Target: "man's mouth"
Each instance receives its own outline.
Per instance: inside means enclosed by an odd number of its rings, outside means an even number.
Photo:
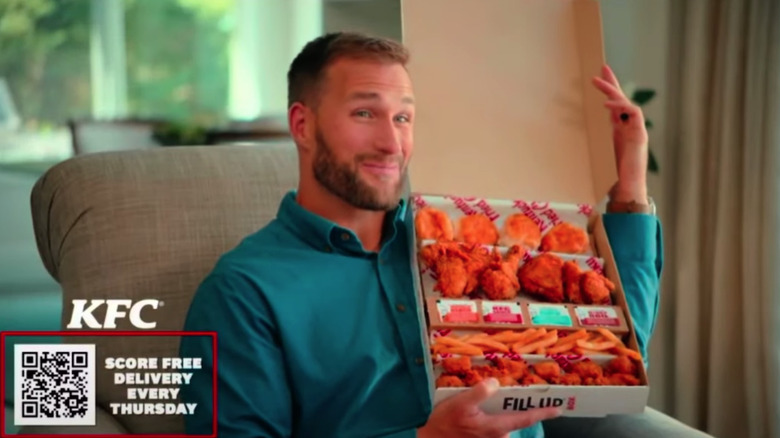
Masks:
[[[399,166],[397,162],[364,162],[360,165],[371,173],[383,176],[397,175],[399,171]]]

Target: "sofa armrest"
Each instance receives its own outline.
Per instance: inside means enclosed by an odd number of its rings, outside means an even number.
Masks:
[[[613,437],[618,438],[648,438],[652,437],[679,438],[713,438],[709,435],[695,429],[671,417],[651,408],[646,408],[645,413],[629,415],[615,415],[597,418],[586,418],[562,417],[544,422],[545,438],[567,438],[571,437],[586,438]]]
[[[22,426],[16,434],[36,434],[57,435],[62,434],[79,435],[102,434],[100,435],[117,434],[129,434],[129,432],[109,413],[97,405],[95,418],[96,422],[96,426]],[[13,423],[13,418],[9,418],[9,423]]]

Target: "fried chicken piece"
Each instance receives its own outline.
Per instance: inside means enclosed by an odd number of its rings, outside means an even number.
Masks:
[[[638,372],[638,368],[635,362],[627,356],[623,355],[620,355],[610,361],[604,368],[607,373],[612,374],[626,374],[636,376]]]
[[[539,384],[547,384],[549,383],[539,376],[535,374],[528,374],[522,379],[521,384],[525,386]]]
[[[500,240],[500,245],[507,246],[519,245],[536,251],[540,246],[542,237],[540,228],[534,221],[524,214],[520,213],[516,213],[507,217],[504,223],[502,233]]]
[[[585,383],[590,379],[597,379],[603,377],[603,368],[595,362],[589,361],[582,361],[571,364],[571,368],[568,372],[572,374],[578,374]]]
[[[437,378],[435,384],[437,388],[448,387],[464,387],[467,385],[460,378],[456,376],[443,374]]]
[[[478,245],[473,245],[468,250],[468,259],[465,263],[465,268],[468,279],[464,293],[468,295],[474,292],[478,288],[480,281],[481,274],[487,269],[491,261],[490,253],[485,248]]]
[[[504,260],[496,248],[494,255],[494,259],[482,273],[480,277],[480,287],[491,300],[507,300],[515,298],[519,292],[520,286],[517,274],[519,264],[525,252],[522,248],[516,245],[509,249]]]
[[[566,301],[575,304],[584,304],[581,292],[581,279],[582,271],[576,261],[570,260],[564,263],[562,271],[565,296]]]
[[[563,281],[562,272],[564,263],[562,259],[554,254],[544,253],[526,262],[520,269],[518,273],[519,280],[522,286],[523,290],[529,294],[551,303],[560,303],[564,301]]]
[[[477,245],[464,245],[458,242],[440,241],[423,247],[420,251],[420,258],[426,266],[434,272],[437,278],[437,283],[434,289],[442,293],[445,298],[458,298],[470,294],[476,290],[479,283],[479,277],[484,269],[488,266],[490,259],[489,254],[484,248]]]
[[[612,304],[611,295],[611,291],[614,291],[616,287],[614,283],[602,275],[595,271],[585,271],[581,277],[581,289],[584,299],[587,304],[599,304],[608,305]]]
[[[423,240],[431,239],[438,240],[452,240],[454,235],[454,230],[452,222],[447,214],[443,211],[433,207],[427,206],[419,210],[415,217],[415,231],[418,239]]]
[[[566,373],[561,375],[558,381],[558,384],[568,386],[577,386],[582,384],[582,380],[579,374],[571,373]]]
[[[435,270],[437,277],[437,282],[433,290],[439,291],[444,298],[461,298],[465,293],[469,278],[468,273],[465,267],[463,260],[456,258],[448,258],[446,259],[440,259],[436,265]]]
[[[460,375],[473,368],[470,356],[461,356],[459,357],[455,357],[445,358],[442,362],[442,367],[446,373]]]
[[[514,378],[511,376],[507,374],[503,375],[501,375],[498,379],[500,386],[516,386],[518,385],[518,381]]]
[[[488,365],[480,365],[472,367],[472,370],[480,376],[484,378],[488,378],[493,377],[497,378],[504,374],[498,369],[492,366]]]
[[[570,223],[564,222],[554,226],[542,239],[540,247],[541,251],[548,252],[554,252],[572,254],[580,254],[587,253],[589,246],[589,239],[586,231]]]
[[[480,374],[473,369],[465,372],[462,380],[463,380],[466,385],[470,387],[476,385],[486,378]]]
[[[590,377],[582,379],[582,384],[588,386],[611,386],[612,384],[610,378],[605,376],[597,377],[594,378]]]
[[[524,361],[513,360],[508,358],[496,358],[494,361],[496,365],[497,369],[512,377],[514,379],[519,381],[528,374],[528,364]]]
[[[536,375],[540,377],[549,383],[557,384],[561,375],[561,369],[560,365],[556,362],[541,362],[533,365],[533,369]]]
[[[422,247],[419,252],[420,258],[427,267],[431,269],[435,269],[437,263],[442,259],[457,258],[465,261],[468,257],[468,256],[457,242],[451,241],[440,241]]]
[[[499,232],[494,222],[486,215],[482,213],[475,213],[461,218],[458,222],[458,227],[456,236],[456,240],[471,244],[496,245],[499,238]]]
[[[641,383],[639,379],[633,375],[620,373],[616,373],[618,374],[613,374],[608,377],[609,383],[614,386],[637,386]]]

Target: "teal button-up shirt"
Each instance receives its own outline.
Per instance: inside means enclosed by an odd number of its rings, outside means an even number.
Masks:
[[[424,361],[423,329],[413,282],[410,257],[412,211],[403,204],[386,219],[382,249],[377,253],[366,252],[354,233],[303,209],[296,201],[292,191],[282,201],[276,218],[222,257],[195,294],[183,330],[218,332],[218,434],[219,438],[258,437],[415,437],[417,428],[425,423],[432,409],[430,395],[431,382]],[[612,244],[644,353],[657,311],[657,276],[646,268],[657,266],[644,243],[655,249],[656,228],[650,230],[651,216],[608,215],[605,220],[609,237],[629,239],[628,248]],[[190,384],[182,387],[182,401],[199,404],[195,415],[186,417],[187,434],[207,434],[212,432],[212,351],[209,337],[184,336],[181,341],[180,356],[203,358],[204,368],[195,372]],[[543,436],[541,424],[514,434],[526,438]],[[626,273],[620,259],[623,253],[635,267]],[[616,231],[630,236],[613,236]]]

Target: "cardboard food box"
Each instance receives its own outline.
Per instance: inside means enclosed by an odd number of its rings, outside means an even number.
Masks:
[[[415,154],[410,167],[411,203],[415,214],[428,205],[447,213],[457,235],[459,218],[479,214],[489,217],[503,238],[503,221],[515,212],[533,219],[544,236],[556,223],[567,222],[587,230],[589,246],[579,254],[555,254],[583,268],[603,275],[613,283],[609,304],[551,303],[520,291],[516,297],[495,300],[479,288],[473,293],[446,298],[420,252],[430,243],[415,233],[413,260],[421,312],[427,323],[425,337],[431,350],[429,370],[436,381],[444,372],[444,359],[469,357],[468,366],[477,369],[520,361],[535,375],[537,363],[554,363],[566,375],[579,362],[589,362],[603,369],[621,350],[569,350],[564,354],[551,353],[563,338],[586,328],[585,342],[611,334],[618,337],[622,348],[638,352],[635,332],[606,232],[596,208],[617,180],[610,122],[604,96],[591,82],[605,63],[599,6],[596,0],[492,0],[486,3],[469,0],[402,0],[403,40],[411,51],[410,71],[416,94]],[[605,381],[574,384],[505,380],[498,393],[482,405],[489,413],[545,406],[562,406],[565,416],[596,416],[642,412],[647,404],[649,386],[642,360],[634,360],[636,380],[627,385]],[[526,335],[552,333],[559,338],[555,344],[531,347],[517,340]],[[467,388],[436,385],[431,389],[434,404]],[[543,252],[526,250],[518,267]],[[505,258],[511,242],[499,241],[500,255]],[[447,373],[463,384],[472,374]],[[495,339],[507,341],[500,347]]]

